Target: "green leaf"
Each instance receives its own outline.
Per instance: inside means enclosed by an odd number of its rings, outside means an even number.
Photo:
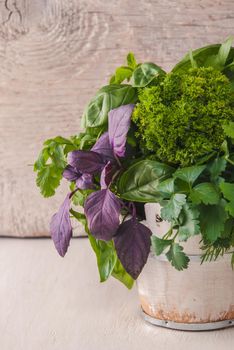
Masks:
[[[217,63],[222,67],[224,67],[228,58],[231,48],[233,40],[233,37],[228,37],[225,42],[220,46],[217,56]]]
[[[224,181],[219,184],[221,185],[219,185],[222,192],[225,198],[230,201],[234,201],[234,184],[225,182]]]
[[[49,148],[50,157],[55,166],[60,169],[64,169],[66,165],[66,161],[64,151],[62,146],[58,144],[55,144],[52,149]]]
[[[199,212],[196,208],[192,207],[191,207],[187,204],[185,204],[182,209],[181,214],[181,222],[178,229],[178,237],[180,241],[185,241],[190,237],[199,234],[200,232],[199,219],[198,221],[199,216]]]
[[[203,67],[209,65],[208,62],[209,64],[210,57],[215,57],[215,61],[221,46],[220,44],[216,44],[212,45],[209,45],[192,51],[193,58],[196,62],[198,66],[199,67]],[[181,61],[177,63],[175,67],[171,70],[174,72],[181,73],[185,72],[192,67],[190,58],[190,54],[189,53],[185,55],[185,56]],[[234,55],[234,48],[231,48],[230,51],[228,59],[231,59]]]
[[[119,84],[123,82],[125,80],[129,80],[131,78],[133,71],[130,67],[120,66],[122,67],[117,68],[115,72],[114,79],[112,76],[111,80],[111,84]]]
[[[158,189],[159,184],[164,180],[171,176],[171,175],[174,170],[173,168],[167,165],[156,161],[147,160],[143,160],[134,164],[127,169],[120,177],[117,185],[118,187],[118,192],[121,198],[132,201],[143,202],[156,202],[161,199],[161,195]]]
[[[156,236],[152,235],[151,238],[152,248],[155,254],[158,256],[163,253],[163,251],[167,248],[172,245],[173,240],[168,240],[159,238]]]
[[[108,115],[109,111],[122,105],[125,105],[131,103],[135,103],[137,100],[137,90],[130,85],[122,85],[115,84],[111,85],[105,86],[99,90],[95,97],[91,99],[84,112],[83,118],[82,122],[84,127],[94,127],[101,126],[107,123]]]
[[[95,137],[89,134],[85,134],[87,135],[84,135],[80,141],[79,149],[84,150],[90,150],[91,147],[95,144],[97,137]]]
[[[72,209],[70,209],[70,212],[73,216],[75,218],[84,226],[86,233],[89,233],[88,228],[86,216],[82,213],[77,212]]]
[[[227,162],[224,157],[218,157],[220,158],[215,158],[213,161],[208,164],[207,168],[211,175],[211,179],[212,181],[216,181],[218,178],[226,168]]]
[[[231,202],[228,202],[225,207],[225,210],[229,212],[230,215],[234,217],[234,184],[225,182],[221,182],[220,184],[220,188],[225,198]]]
[[[192,68],[197,68],[198,67],[197,63],[194,59],[192,49],[191,51],[190,49],[189,54],[191,65]]]
[[[198,166],[193,166],[182,168],[179,169],[174,172],[173,176],[176,178],[178,178],[192,185],[204,170],[206,167],[205,165],[202,165]]]
[[[200,205],[200,220],[201,232],[205,237],[207,239],[211,242],[215,242],[218,237],[221,237],[224,230],[225,221],[227,220],[228,216],[225,210],[226,201],[221,201],[219,205]]]
[[[87,232],[90,243],[96,255],[97,262],[99,273],[100,278],[100,282],[104,282],[105,281],[109,278],[112,273],[114,268],[117,261],[117,256],[114,245],[112,241],[107,242],[95,239],[95,237],[93,237],[89,231],[88,227],[87,220],[84,214],[79,213],[71,209],[70,211],[73,216],[80,222],[82,223],[84,227],[86,232]]]
[[[50,156],[48,152],[48,150],[49,149],[45,148],[40,152],[38,157],[34,164],[34,171],[36,171],[40,170],[45,167],[46,164]]]
[[[192,189],[190,194],[190,198],[193,203],[194,204],[198,204],[202,203],[207,204],[218,204],[220,199],[220,195],[215,186],[211,183],[202,183],[200,184],[199,184]]]
[[[65,167],[66,163],[65,156],[62,145],[54,141],[54,139],[49,139],[51,140],[47,140],[44,144],[45,146],[40,153],[38,159],[35,161],[34,166],[34,171],[42,170],[46,165],[49,159],[52,163],[53,163],[55,167],[63,169]]]
[[[226,135],[231,138],[234,139],[234,122],[229,122],[228,124],[224,125],[223,124],[223,129]]]
[[[72,141],[68,139],[61,136],[58,136],[52,139],[49,139],[44,142],[44,145],[50,145],[52,143],[56,143],[62,145],[74,145]]]
[[[170,248],[170,249],[166,255],[168,260],[170,261],[173,267],[180,271],[187,268],[188,266],[189,261],[190,261],[188,257],[183,251],[183,247],[181,246],[177,243],[173,243]]]
[[[177,219],[181,211],[183,206],[186,202],[186,195],[177,193],[173,195],[172,196],[165,206],[161,209],[161,215],[162,219],[171,222],[169,221],[173,221],[173,219]]]
[[[100,279],[100,283],[105,281],[109,278],[112,273],[114,268],[117,261],[117,255],[112,241],[107,242],[95,239],[89,232],[88,236],[90,241],[90,243],[96,255]]]
[[[62,178],[62,171],[61,169],[57,169],[52,163],[51,165],[47,165],[40,169],[37,174],[36,183],[39,188],[40,188],[41,194],[45,197],[49,197],[54,195],[55,193],[55,189],[59,186],[61,178]]]
[[[144,87],[148,85],[152,80],[160,74],[165,74],[165,72],[158,66],[153,63],[144,63],[140,65],[134,70],[132,77],[132,85],[135,87]]]
[[[87,220],[84,214],[82,214],[71,209],[70,212],[78,221],[82,223],[88,235],[89,240],[92,247],[96,255],[97,262],[99,273],[101,283],[102,282],[106,281],[111,275],[115,278],[122,282],[127,288],[131,289],[134,283],[134,281],[131,276],[127,273],[119,260],[116,253],[114,245],[112,241],[108,242],[101,241],[94,238],[90,233],[88,227]]]
[[[234,201],[230,201],[232,202],[227,203],[225,207],[225,210],[228,211],[231,216],[234,217]]]
[[[133,53],[131,52],[129,52],[127,56],[127,62],[128,66],[134,70],[137,66],[137,63]]]
[[[174,178],[170,178],[165,180],[160,183],[159,183],[158,187],[158,191],[162,193],[162,195],[164,198],[169,196],[169,197],[173,194],[175,190],[174,181],[175,181]]]
[[[67,139],[60,136],[54,137],[56,138],[45,140],[43,148],[34,164],[34,169],[37,173],[36,183],[38,187],[40,187],[41,192],[44,197],[49,197],[54,195],[56,189],[59,185],[62,177],[62,173],[66,165],[66,159],[67,153],[73,150],[77,149],[77,142],[78,144],[80,139],[78,135],[70,138],[72,139]]]
[[[206,163],[212,158],[216,155],[217,155],[217,152],[215,151],[211,151],[213,152],[210,152],[203,156],[198,158],[196,162],[196,165],[202,165]]]
[[[116,263],[112,272],[112,276],[117,279],[121,282],[129,289],[131,289],[132,288],[134,284],[134,280],[133,279],[126,271],[121,263],[119,259],[117,259]]]
[[[81,205],[79,206],[84,207],[84,205],[85,201],[89,194],[90,194],[95,190],[91,189],[84,190],[78,189],[72,197],[72,201],[74,205]],[[72,190],[73,192],[76,188],[76,186],[74,182],[70,185],[71,192]]]

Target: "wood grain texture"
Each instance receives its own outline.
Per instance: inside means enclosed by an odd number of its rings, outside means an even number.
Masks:
[[[52,247],[52,243],[49,239],[29,240],[1,239],[0,241],[0,273],[1,279],[0,286],[0,328],[1,332],[0,345],[1,350],[78,350],[120,350],[172,350],[233,350],[234,327],[219,331],[193,333],[169,330],[147,324],[141,316],[139,303],[136,288],[130,291],[112,278],[107,282],[102,284],[98,283],[98,274],[94,255],[87,239],[72,240],[67,256],[63,260]]]
[[[35,185],[31,165],[35,159],[44,139],[61,134],[67,136],[79,131],[80,116],[85,105],[99,87],[106,82],[116,67],[122,63],[127,53],[131,50],[135,53],[139,61],[152,60],[169,70],[178,59],[190,48],[221,41],[234,32],[234,0],[205,0],[201,1],[187,0],[111,0],[71,0],[67,1],[57,0],[2,0],[0,4],[0,164],[1,171],[0,180],[0,209],[1,235],[35,236],[48,234],[48,222],[66,193],[66,185],[62,186],[55,198],[44,200]]]

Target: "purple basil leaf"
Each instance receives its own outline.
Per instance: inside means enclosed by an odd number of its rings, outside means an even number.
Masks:
[[[108,189],[103,189],[96,192],[91,193],[87,198],[85,202],[84,209],[85,214],[88,221],[88,224],[90,231],[95,238],[106,241],[110,241],[117,230],[119,225],[119,218],[121,206],[121,201]]]
[[[105,164],[105,162],[103,158],[100,154],[93,151],[87,151],[75,150],[77,151],[73,151],[68,154],[68,163],[82,173],[94,174],[100,172],[104,168]]]
[[[58,212],[55,214],[53,216],[50,223],[50,231],[55,247],[59,254],[59,255],[63,257],[66,253],[69,245],[70,240],[72,236],[72,228],[70,218],[70,199],[72,194],[69,193],[66,197]]]
[[[105,132],[97,141],[91,150],[102,155],[106,160],[114,160],[114,156],[112,148],[109,141],[109,136],[108,132]]]
[[[145,264],[149,255],[151,242],[150,237],[152,233],[147,227],[137,221],[137,220],[134,216],[133,218],[121,224],[118,229],[114,238],[115,248],[119,259],[126,270],[132,277],[133,279],[137,279]]]
[[[109,137],[110,144],[115,154],[120,157],[124,157],[125,153],[125,147],[127,135],[130,125],[131,117],[134,106],[133,104],[127,104],[129,105],[124,105],[110,111],[108,115],[108,119],[109,125],[108,127]]]
[[[102,171],[101,175],[100,180],[101,189],[106,189],[109,185],[111,182],[113,174],[114,169],[112,164],[110,163],[112,162],[108,162],[105,166],[103,170]]]
[[[84,190],[88,189],[92,189],[94,188],[93,179],[92,175],[88,174],[84,173],[86,174],[83,174],[78,180],[77,178],[76,184],[77,188]]]
[[[63,172],[63,177],[68,180],[70,181],[74,181],[78,179],[81,175],[82,174],[73,167],[74,166],[68,165],[67,165]]]

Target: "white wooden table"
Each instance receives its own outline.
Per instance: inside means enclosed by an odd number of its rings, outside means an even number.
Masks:
[[[234,328],[212,332],[202,332],[198,333],[175,331],[155,327],[145,323],[142,318],[140,313],[136,289],[130,292],[123,286],[112,278],[105,284],[99,284],[94,255],[86,239],[74,239],[66,257],[63,259],[59,257],[53,247],[53,243],[48,239],[13,239],[1,238],[0,243],[0,350],[129,350],[156,350],[178,349],[185,350],[230,350],[234,348]]]

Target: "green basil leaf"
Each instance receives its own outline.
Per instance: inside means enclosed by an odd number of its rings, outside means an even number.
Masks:
[[[130,67],[122,66],[118,68],[117,68],[115,72],[115,75],[111,78],[110,83],[113,84],[119,84],[123,82],[124,80],[128,80],[129,81],[133,73],[133,71]]]
[[[132,201],[143,202],[156,202],[161,198],[161,194],[158,189],[159,184],[164,180],[170,177],[175,169],[165,164],[154,161],[148,160],[144,160],[138,162],[134,164],[125,171],[120,177],[118,183],[118,191],[121,198]]]
[[[100,279],[100,282],[103,282],[107,280],[111,275],[117,261],[117,255],[115,251],[114,245],[112,241],[107,242],[95,239],[91,234],[88,234],[89,239],[92,247],[96,255]]]
[[[98,240],[93,237],[89,231],[85,215],[75,211],[71,208],[70,212],[78,221],[82,223],[88,236],[91,245],[96,255],[97,262],[99,273],[100,278],[100,282],[104,282],[113,274],[119,274],[119,280],[122,276],[123,281],[121,282],[127,284],[128,289],[131,283],[130,281],[131,277],[124,276],[124,271],[121,271],[121,267],[119,266],[120,262],[118,260],[113,241],[106,242],[104,241]]]
[[[199,67],[204,66],[204,64],[208,57],[212,55],[217,54],[220,47],[220,44],[217,44],[213,45],[209,45],[192,51],[192,54],[193,58],[196,62]],[[172,70],[174,72],[180,73],[185,72],[192,67],[190,57],[191,53],[187,53],[182,60],[178,62]]]
[[[137,66],[137,64],[134,54],[131,52],[129,52],[127,56],[127,62],[128,66],[134,70]]]
[[[82,213],[77,212],[72,209],[70,209],[70,212],[73,216],[75,218],[84,226],[86,233],[89,233],[88,228],[86,216]]]
[[[221,46],[220,44],[215,44],[213,45],[209,45],[192,51],[192,55],[198,66],[199,67],[205,66],[214,65],[216,66],[217,62],[217,56]],[[187,53],[181,61],[177,63],[175,67],[171,70],[174,72],[181,73],[185,72],[192,67],[190,57],[191,57],[191,53]],[[234,56],[234,48],[231,48],[228,56],[228,60],[232,59]],[[223,53],[221,55],[224,57]]]
[[[165,198],[169,197],[174,193],[175,189],[175,183],[174,185],[175,179],[173,178],[169,178],[159,183],[158,187],[158,191],[161,192],[162,196]]]
[[[84,207],[84,205],[85,201],[89,194],[90,194],[95,191],[93,189],[89,189],[83,190],[80,189],[76,191],[72,197],[72,202],[74,205],[78,205],[82,207]],[[70,186],[71,191],[74,191],[76,188],[76,186],[74,182],[72,182]]]
[[[215,186],[211,183],[201,183],[196,186],[191,190],[190,197],[191,201],[195,204],[199,204],[201,203],[214,205],[212,204],[218,204],[220,199],[220,195]]]
[[[190,49],[189,54],[191,65],[192,68],[197,68],[198,67],[197,63],[194,59],[192,49],[191,51]]]
[[[182,168],[179,169],[174,172],[173,176],[176,178],[178,178],[192,185],[204,170],[205,170],[206,166],[205,165],[201,165],[199,166],[193,166]]]
[[[158,66],[153,63],[143,63],[134,70],[132,77],[132,85],[135,87],[144,87],[148,85],[154,78],[160,74],[165,74],[165,72]]]
[[[53,139],[49,139],[44,142],[44,145],[49,145],[53,142],[58,143],[56,144],[67,145],[65,144],[70,145],[74,145],[72,141],[69,139],[67,139],[61,136],[58,136]]]
[[[166,255],[168,260],[170,261],[173,267],[180,271],[187,268],[188,266],[189,261],[190,261],[188,257],[183,251],[183,247],[181,246],[177,243],[173,243],[170,248],[170,249]]]
[[[124,85],[115,84],[111,85],[105,86],[99,90],[95,97],[91,99],[84,112],[83,118],[82,119],[82,123],[84,127],[94,127],[101,126],[107,123],[109,111],[122,105],[133,103],[137,102],[137,90],[130,85]]]
[[[121,282],[129,289],[131,289],[132,288],[134,284],[134,280],[126,271],[121,263],[119,259],[117,259],[116,263],[112,272],[112,276],[117,279]]]
[[[225,41],[220,47],[217,56],[217,63],[222,67],[224,67],[227,61],[231,48],[233,40],[233,37],[230,37],[225,40]]]

